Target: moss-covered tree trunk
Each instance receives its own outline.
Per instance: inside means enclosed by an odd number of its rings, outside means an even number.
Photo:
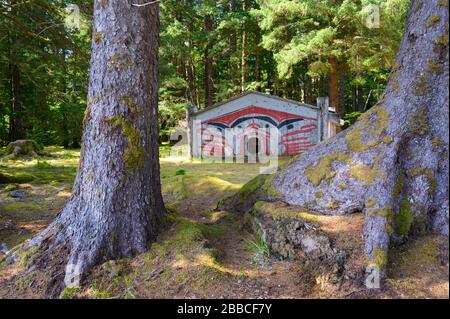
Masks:
[[[63,266],[68,265],[61,273],[66,279],[85,274],[92,266],[105,260],[127,257],[145,251],[149,240],[155,238],[159,223],[165,211],[161,195],[158,150],[157,102],[158,98],[158,35],[159,27],[158,4],[142,6],[132,6],[129,1],[115,1],[95,0],[94,5],[93,38],[88,100],[79,170],[73,188],[73,193],[67,205],[47,229],[31,241],[31,245],[40,246],[51,260],[61,256],[65,258]],[[133,0],[137,4],[146,1]]]
[[[405,33],[397,59],[397,65],[393,71],[383,98],[377,105],[363,115],[355,125],[301,156],[274,177],[272,184],[283,201],[292,205],[299,205],[323,214],[349,214],[359,211],[365,212],[365,252],[370,262],[385,268],[390,243],[406,240],[410,235],[431,232],[448,235],[449,126],[448,15],[448,1],[421,1],[412,1]],[[253,202],[261,197],[274,198],[273,194],[261,195],[260,189],[255,196],[248,196]]]

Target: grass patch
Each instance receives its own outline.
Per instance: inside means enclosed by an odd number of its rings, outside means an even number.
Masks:
[[[254,253],[255,253],[256,257],[268,258],[270,255],[270,250],[264,239],[264,234],[261,228],[258,228],[257,232],[254,234],[253,238],[249,239],[244,239],[245,241],[246,248]]]

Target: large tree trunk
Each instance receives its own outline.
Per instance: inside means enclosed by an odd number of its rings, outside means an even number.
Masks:
[[[449,146],[449,99],[448,36],[446,28],[448,24],[448,9],[438,1],[418,1],[412,1],[405,33],[397,59],[397,65],[393,71],[383,98],[379,103],[366,113],[350,128],[307,152],[275,176],[272,183],[280,199],[291,205],[299,205],[309,210],[328,215],[341,215],[361,211],[365,213],[364,237],[366,254],[370,263],[378,265],[381,269],[385,268],[389,244],[406,240],[409,236],[429,231],[448,236],[449,190],[448,186],[449,168],[448,156]],[[252,200],[273,198],[273,192],[261,194],[261,190],[254,196],[247,196]]]
[[[148,241],[155,238],[160,221],[165,211],[161,195],[158,150],[157,104],[158,100],[158,42],[159,20],[157,4],[137,7],[126,1],[106,1],[96,0],[94,4],[93,38],[88,100],[79,170],[74,184],[72,197],[53,223],[43,232],[31,241],[31,245],[40,245],[47,252],[58,252],[67,257],[63,264],[72,265],[65,270],[65,282],[77,273],[84,274],[94,265],[106,260],[132,256],[146,250]],[[135,0],[134,3],[142,3],[146,0]]]
[[[19,66],[15,64],[11,66],[11,73],[12,93],[13,98],[12,105],[12,112],[10,120],[10,140],[12,141],[19,140],[24,138],[24,133],[22,121],[23,112],[22,95],[21,88],[20,71]]]

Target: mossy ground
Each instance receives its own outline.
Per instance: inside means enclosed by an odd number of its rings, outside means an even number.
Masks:
[[[262,263],[255,259],[255,250],[249,248],[249,242],[258,240],[246,224],[246,217],[238,213],[214,210],[221,199],[242,190],[242,186],[259,174],[259,166],[250,164],[218,164],[168,158],[161,158],[161,178],[165,202],[172,212],[167,217],[167,222],[156,242],[150,244],[147,252],[134,258],[106,263],[97,267],[78,290],[65,290],[61,297],[68,298],[241,298],[273,298],[336,297],[345,296],[345,282],[342,291],[324,291],[314,278],[307,277],[308,269],[304,264],[269,259]],[[16,178],[16,182],[3,184],[0,193],[0,226],[4,226],[11,221],[13,228],[0,229],[0,242],[6,242],[9,248],[21,243],[43,229],[55,216],[69,198],[79,159],[79,151],[54,147],[44,150],[58,156],[27,161],[7,161],[1,163],[0,173]],[[362,214],[347,216],[322,216],[304,211],[295,212],[296,208],[283,206],[272,207],[273,203],[265,207],[270,213],[284,215],[296,215],[326,232],[335,243],[338,249],[345,248],[354,256],[358,256],[362,245],[361,230],[363,222]],[[0,261],[0,297],[43,297],[42,281],[22,272],[22,267],[29,262],[28,253],[20,256],[20,262],[11,267]],[[8,194],[14,189],[27,191],[28,195],[25,199],[14,201]],[[353,257],[348,265],[349,269],[356,268],[361,261]],[[416,280],[413,272],[408,272],[409,279]],[[388,261],[396,261],[395,256]],[[420,285],[426,286],[421,280]]]

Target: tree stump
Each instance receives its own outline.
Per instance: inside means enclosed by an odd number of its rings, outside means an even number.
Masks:
[[[38,156],[40,152],[39,151],[36,142],[32,140],[18,140],[8,144],[6,148],[6,155],[7,157],[11,157],[15,159],[21,157],[33,157]]]

